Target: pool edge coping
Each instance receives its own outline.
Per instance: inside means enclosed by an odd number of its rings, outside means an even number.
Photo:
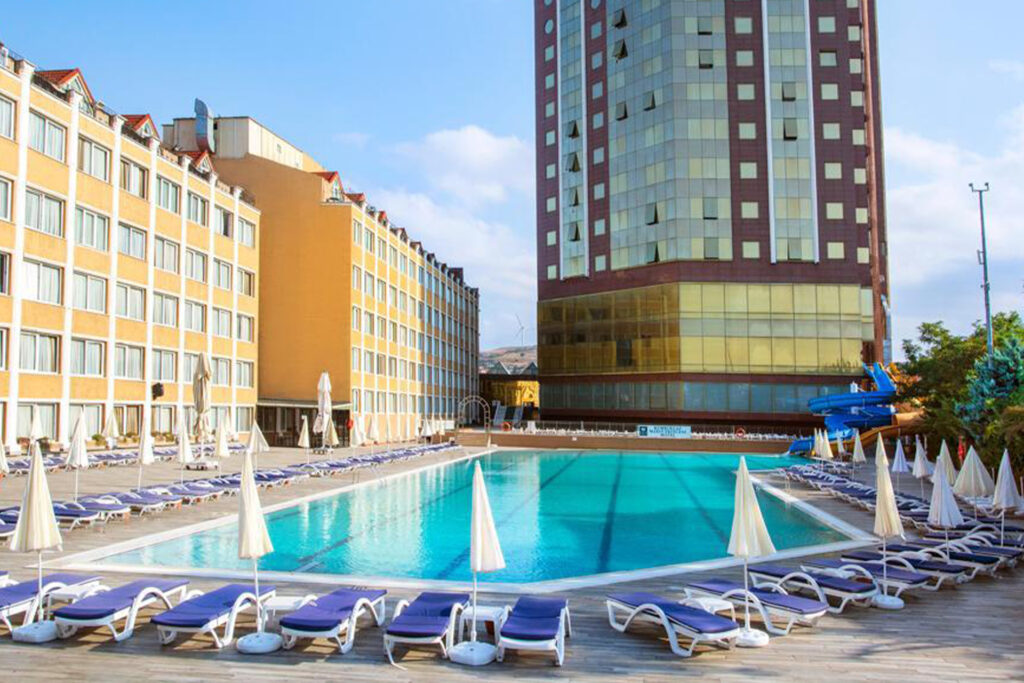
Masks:
[[[116,555],[228,525],[238,518],[232,513],[182,527],[169,529],[55,559],[44,563],[45,567],[71,570],[152,575],[169,575],[206,579],[249,580],[252,572],[232,569],[119,564],[103,563],[103,559]],[[561,592],[740,566],[745,560],[735,557],[724,557],[705,560],[523,583],[480,581],[480,592],[519,594]],[[764,491],[844,536],[847,540],[786,549],[757,559],[758,563],[845,551],[874,545],[878,541],[871,534],[820,509],[804,500],[751,474],[751,481]],[[260,570],[262,581],[324,585],[352,584],[414,589],[471,590],[472,582],[463,581],[370,575],[334,574],[310,572]],[[348,492],[352,490],[482,457],[500,450],[524,450],[519,448],[490,447],[481,451],[364,481],[359,481],[271,505],[262,510],[265,514]]]

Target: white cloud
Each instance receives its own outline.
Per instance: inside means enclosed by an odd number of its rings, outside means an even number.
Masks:
[[[518,343],[519,316],[527,328],[535,329],[536,271],[534,220],[534,175],[532,143],[513,136],[500,136],[472,124],[458,129],[433,132],[419,140],[396,145],[390,150],[402,165],[420,176],[409,181],[414,187],[370,187],[367,192],[372,204],[387,211],[389,218],[408,230],[413,240],[419,240],[442,261],[464,269],[467,282],[481,291],[481,349]],[[532,332],[525,341],[532,343]]]
[[[478,126],[468,125],[458,129],[437,131],[429,134],[419,141],[399,144],[393,150],[401,160],[411,163],[423,173],[429,186],[452,197],[463,205],[477,207],[489,203],[499,203],[515,198],[532,200],[534,188],[533,148],[531,143],[514,136],[498,136]]]
[[[896,321],[894,342],[898,348],[901,339],[912,336],[920,321],[944,319],[952,329],[963,332],[982,315],[980,285],[981,274],[976,253],[980,248],[977,195],[970,192],[969,183],[991,182],[991,192],[985,195],[986,219],[994,311],[1020,307],[1021,273],[1024,266],[1024,242],[1020,217],[1024,215],[1024,188],[1019,181],[1024,175],[1024,105],[1001,122],[1003,137],[998,153],[988,156],[972,152],[953,142],[933,140],[899,128],[886,130],[886,160],[889,177],[906,178],[898,184],[890,183],[887,191],[890,262]]]
[[[369,142],[370,134],[359,132],[352,132],[347,132],[335,133],[331,138],[336,142],[343,145],[362,149]]]
[[[988,62],[988,68],[997,73],[1008,75],[1013,79],[1019,81],[1024,81],[1024,61],[1000,59],[995,59]]]

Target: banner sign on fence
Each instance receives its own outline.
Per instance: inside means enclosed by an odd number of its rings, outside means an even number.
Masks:
[[[692,427],[687,425],[637,425],[637,436],[643,438],[692,438]]]

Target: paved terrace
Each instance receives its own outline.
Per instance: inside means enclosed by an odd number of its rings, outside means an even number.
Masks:
[[[573,614],[574,636],[568,641],[565,667],[555,668],[548,657],[508,655],[505,663],[474,670],[440,660],[435,651],[415,650],[399,655],[404,670],[390,666],[383,653],[380,632],[371,626],[361,630],[353,650],[344,656],[322,642],[260,657],[241,656],[232,646],[218,652],[207,638],[181,639],[164,648],[143,616],[133,639],[116,644],[104,632],[85,632],[72,639],[39,646],[17,644],[0,632],[0,658],[8,680],[49,680],[137,679],[187,681],[209,679],[248,681],[317,680],[376,681],[432,681],[575,680],[650,683],[690,678],[717,681],[747,681],[758,678],[798,681],[958,681],[1021,680],[1024,675],[1023,567],[999,579],[980,578],[958,589],[908,596],[905,610],[897,612],[852,608],[841,616],[826,616],[815,629],[797,628],[789,637],[775,637],[764,650],[703,650],[689,660],[675,657],[653,627],[644,626],[622,636],[607,625],[603,601],[605,588],[583,589],[567,593]],[[237,512],[237,499],[233,497],[155,516],[65,534],[66,554]],[[132,466],[82,472],[81,491],[98,492],[135,486],[138,471]],[[354,478],[351,474],[260,491],[264,505],[346,485]],[[845,521],[870,530],[871,516],[819,493],[796,487],[792,491]],[[617,585],[614,590],[646,590],[674,595],[690,575]],[[11,554],[5,547],[0,551],[0,565],[20,580],[35,576],[28,556]],[[360,472],[362,479],[404,471],[449,458],[446,454]],[[304,459],[298,450],[279,449],[259,459],[261,466],[283,465]],[[13,477],[0,481],[0,504],[18,501],[25,478]],[[178,468],[167,462],[146,468],[147,482],[178,480]],[[57,499],[71,495],[73,474],[62,473],[50,476],[51,491]],[[325,586],[277,584],[280,593],[326,593]],[[389,611],[397,598],[413,596],[411,590],[390,590]],[[482,593],[481,602],[494,604],[514,597]],[[135,577],[105,573],[108,582],[117,585]],[[211,589],[220,582],[193,579],[192,587]],[[240,634],[251,629],[251,617],[240,621]],[[917,482],[904,477],[906,490],[917,492]],[[240,461],[233,456],[225,471],[237,470]],[[740,578],[738,569],[720,573]]]

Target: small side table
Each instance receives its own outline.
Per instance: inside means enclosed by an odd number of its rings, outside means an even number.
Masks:
[[[496,630],[498,624],[503,618],[505,614],[505,608],[493,606],[477,605],[475,609],[475,613],[477,624],[490,624],[492,628]],[[464,632],[468,632],[472,628],[474,612],[474,608],[472,605],[461,612],[458,631],[460,639],[463,637]]]
[[[264,615],[264,623],[267,624],[273,619],[277,619],[279,614],[284,613],[289,613],[297,610],[315,599],[314,595],[308,594],[303,596],[297,596],[277,595],[264,601],[261,605],[261,611]]]
[[[53,612],[53,603],[58,602],[71,603],[91,596],[100,592],[101,585],[98,580],[90,583],[78,584],[47,593],[44,614]]]
[[[691,597],[683,600],[681,604],[701,609],[712,614],[718,614],[722,612],[728,612],[731,619],[735,621],[736,616],[735,611],[735,605],[730,601],[715,597],[709,596]]]

